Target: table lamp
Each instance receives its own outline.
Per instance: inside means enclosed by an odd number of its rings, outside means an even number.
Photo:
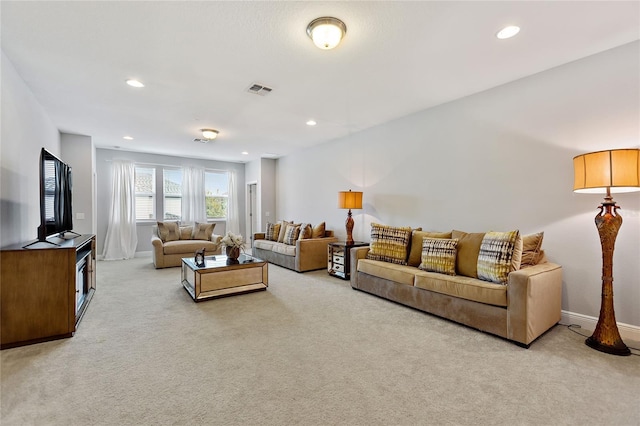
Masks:
[[[574,157],[574,193],[602,193],[606,194],[604,201],[599,207],[600,211],[595,218],[595,223],[599,233],[602,250],[602,282],[601,305],[598,321],[592,336],[586,339],[585,343],[592,348],[606,353],[625,356],[630,354],[629,348],[625,345],[620,336],[615,318],[613,298],[613,254],[616,237],[622,223],[622,217],[617,213],[618,207],[610,194],[617,193],[640,191],[640,149],[616,149],[585,154]]]
[[[352,235],[354,224],[352,217],[351,209],[362,209],[362,192],[353,191],[349,190],[350,191],[340,191],[338,199],[338,207],[341,209],[349,209],[347,218],[346,223],[346,230],[347,234],[346,245],[353,245],[354,241]]]

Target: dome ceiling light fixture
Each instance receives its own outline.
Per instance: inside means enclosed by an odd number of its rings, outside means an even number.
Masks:
[[[310,22],[306,30],[308,36],[312,39],[314,44],[320,49],[327,50],[335,48],[340,42],[345,35],[347,30],[346,25],[339,19],[332,17],[320,17]]]
[[[219,131],[214,129],[201,129],[202,135],[205,139],[209,140],[213,140],[216,139],[217,135],[218,135]]]

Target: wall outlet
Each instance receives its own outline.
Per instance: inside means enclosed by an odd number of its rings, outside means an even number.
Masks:
[[[269,217],[270,216],[270,212],[266,211],[265,213],[265,217]]]
[[[76,213],[76,219],[80,220],[84,220],[85,218],[85,214],[83,213]]]

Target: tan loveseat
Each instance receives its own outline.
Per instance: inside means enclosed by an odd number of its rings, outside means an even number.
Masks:
[[[462,242],[466,240],[476,240],[458,246],[458,251],[466,251],[456,262],[456,276],[423,270],[416,266],[402,265],[379,260],[367,259],[370,247],[352,248],[351,253],[351,287],[357,289],[508,339],[521,346],[528,348],[531,342],[559,322],[561,314],[562,270],[561,266],[547,261],[541,248],[542,233],[523,236],[521,267],[509,272],[506,283],[498,284],[459,274],[461,269],[468,275],[473,275],[473,270],[465,271],[474,255],[478,258],[479,241],[484,233],[469,234],[454,230],[450,235]],[[415,256],[416,248],[424,237],[424,233],[413,231],[410,256]]]
[[[314,227],[309,224],[296,224],[281,221],[279,229],[285,231],[273,233],[273,229],[269,226],[278,224],[268,224],[267,232],[253,234],[253,256],[269,262],[299,272],[303,272],[327,268],[328,244],[337,241],[333,231],[325,229],[324,222]],[[291,228],[297,227],[301,229],[296,230]]]
[[[151,241],[153,250],[152,253],[153,263],[156,269],[170,267],[181,266],[181,259],[187,257],[194,257],[195,251],[205,248],[205,255],[221,254],[221,242],[222,236],[213,234],[214,224],[198,224],[185,226],[181,226],[176,222],[158,222],[158,226],[154,226]]]

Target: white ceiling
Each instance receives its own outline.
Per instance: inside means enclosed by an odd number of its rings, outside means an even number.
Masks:
[[[2,49],[61,132],[91,135],[96,146],[180,156],[245,162],[271,154],[283,155],[330,140],[640,39],[640,2],[584,1],[359,2],[337,2],[107,1],[17,2],[3,0],[0,4]],[[347,24],[347,35],[340,46],[327,52],[316,48],[305,33],[307,23],[320,16],[336,16]],[[204,126],[220,130],[218,139],[205,145],[193,141]],[[520,34],[510,40],[498,40],[494,34],[509,23],[522,27]],[[265,98],[247,92],[247,87],[256,82],[274,88]],[[147,87],[135,90],[124,83],[129,77],[141,80]],[[319,122],[314,128],[304,124],[309,118]],[[126,134],[135,137],[131,142],[122,139]]]

